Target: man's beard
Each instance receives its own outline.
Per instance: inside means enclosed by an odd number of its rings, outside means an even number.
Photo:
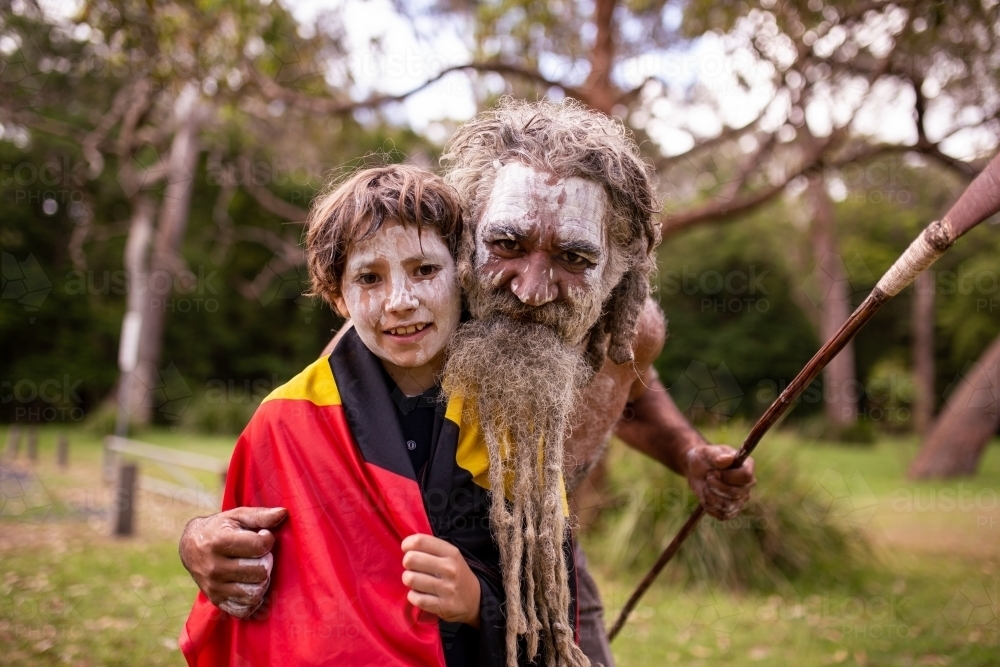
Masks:
[[[442,385],[446,395],[464,398],[466,411],[478,421],[489,453],[492,504],[490,518],[500,552],[506,600],[508,666],[517,664],[517,635],[524,635],[529,658],[535,657],[541,648],[545,665],[586,665],[590,663],[574,642],[574,628],[568,617],[570,598],[563,547],[567,526],[563,511],[563,446],[582,379],[589,376],[579,349],[566,343],[553,327],[533,321],[517,321],[501,311],[464,323],[452,339]],[[511,496],[505,503],[505,486]]]
[[[578,289],[572,290],[568,300],[553,301],[539,306],[524,304],[506,285],[495,287],[484,278],[476,277],[467,288],[467,297],[470,311],[474,319],[482,319],[497,315],[504,315],[519,322],[540,324],[552,330],[566,345],[575,346],[580,344],[600,317],[605,294],[596,287],[590,290]]]

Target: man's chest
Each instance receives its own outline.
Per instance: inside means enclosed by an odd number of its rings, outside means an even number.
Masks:
[[[608,364],[582,392],[574,417],[573,429],[565,444],[564,465],[568,492],[572,492],[573,488],[584,478],[603,456],[613,429],[622,415],[628,401],[630,389],[638,376],[633,367],[618,367]]]

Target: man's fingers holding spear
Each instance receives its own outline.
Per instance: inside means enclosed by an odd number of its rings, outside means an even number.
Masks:
[[[730,447],[722,445],[704,445],[690,448],[686,457],[687,468],[686,473],[689,485],[709,514],[719,520],[727,520],[733,518],[743,507],[749,499],[751,490],[756,483],[753,459],[748,459],[736,468],[731,468],[738,452]]]

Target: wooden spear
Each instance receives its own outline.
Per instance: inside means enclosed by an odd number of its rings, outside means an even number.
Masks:
[[[730,468],[739,468],[751,454],[761,439],[827,365],[888,300],[900,292],[947,250],[957,239],[1000,209],[1000,155],[997,155],[974,180],[942,220],[931,223],[883,276],[869,295],[840,328],[820,349],[754,425]],[[700,503],[627,601],[608,634],[609,642],[617,636],[640,599],[696,526],[706,511]]]

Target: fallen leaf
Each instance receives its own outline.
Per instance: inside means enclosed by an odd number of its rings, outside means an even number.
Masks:
[[[823,660],[824,664],[838,664],[843,663],[847,659],[848,655],[848,651],[844,649],[838,649],[830,658]]]
[[[690,647],[689,652],[694,656],[698,658],[709,658],[712,654],[712,650],[709,648],[697,645]]]

